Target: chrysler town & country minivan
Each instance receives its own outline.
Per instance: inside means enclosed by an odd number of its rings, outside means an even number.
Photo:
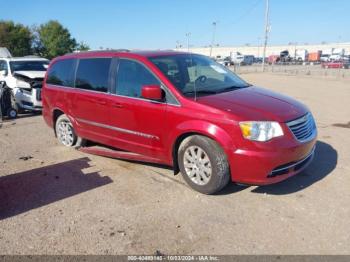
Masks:
[[[174,167],[175,174],[180,171],[184,179],[193,189],[206,194],[212,194],[222,189],[230,180],[242,184],[265,185],[282,181],[302,171],[313,159],[317,134],[315,122],[311,113],[304,105],[291,98],[265,89],[250,85],[225,67],[205,56],[189,53],[169,51],[117,51],[94,51],[70,54],[56,58],[51,62],[44,81],[42,93],[43,109],[43,116],[48,125],[53,128],[58,139],[64,145],[70,147],[80,147],[88,140],[124,152],[130,152],[137,156],[141,156],[149,162],[155,162]]]

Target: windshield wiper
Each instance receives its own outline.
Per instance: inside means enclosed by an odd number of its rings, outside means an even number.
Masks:
[[[188,94],[192,94],[196,93],[197,95],[200,94],[215,94],[218,92],[211,90],[200,90],[194,91],[195,90],[191,91],[183,92],[184,95]]]
[[[250,84],[246,84],[248,85],[240,86],[232,86],[221,89],[216,92],[219,93],[232,91],[238,89],[244,88],[246,87],[253,86]]]

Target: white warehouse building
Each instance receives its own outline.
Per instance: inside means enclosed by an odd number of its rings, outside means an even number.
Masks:
[[[270,55],[278,55],[281,51],[288,50],[291,56],[294,56],[295,50],[304,49],[310,53],[311,52],[321,51],[326,52],[332,49],[345,49],[345,55],[350,55],[350,42],[344,42],[342,43],[337,43],[315,44],[309,44],[297,45],[293,44],[285,45],[268,45],[266,51],[266,58]],[[239,52],[244,55],[253,55],[256,57],[263,57],[263,46],[244,46],[231,46],[225,47],[217,46],[213,47],[212,52],[213,57],[219,56],[224,57],[229,56],[231,52]],[[210,55],[210,47],[190,47],[190,52],[201,54],[208,56]],[[187,48],[181,48],[175,50],[187,51]]]

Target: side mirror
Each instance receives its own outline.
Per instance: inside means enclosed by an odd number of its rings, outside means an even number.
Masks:
[[[142,98],[158,101],[162,101],[164,98],[164,93],[160,86],[158,85],[144,85],[146,86],[142,86],[141,94]]]
[[[2,77],[7,76],[8,73],[7,70],[1,70],[0,72],[0,76],[4,76]]]

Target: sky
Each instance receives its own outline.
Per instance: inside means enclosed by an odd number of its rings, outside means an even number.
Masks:
[[[52,19],[57,20],[70,30],[71,34],[78,42],[83,41],[93,49],[106,48],[126,48],[159,49],[175,48],[177,42],[187,47],[187,40],[186,33],[190,32],[189,42],[191,46],[210,46],[213,36],[213,22],[216,22],[215,44],[222,46],[243,45],[260,45],[263,40],[264,30],[265,0],[119,0],[59,0],[55,1],[41,0],[28,1],[24,0],[8,1],[2,0],[0,16],[0,20],[10,20],[30,26],[40,24]],[[270,20],[271,28],[269,39],[269,45],[287,44],[292,42],[302,44],[306,43],[341,42],[350,41],[350,0],[270,0]]]

